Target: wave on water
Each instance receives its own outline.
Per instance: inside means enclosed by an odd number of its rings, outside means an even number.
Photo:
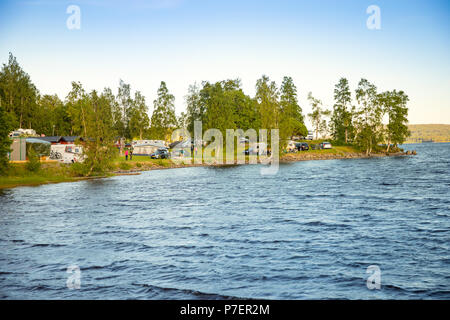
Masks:
[[[196,290],[161,287],[153,285],[148,284],[132,283],[133,286],[137,286],[142,288],[142,291],[149,295],[147,298],[156,299],[164,299],[168,294],[174,298],[172,299],[183,299],[216,300],[232,300],[249,299],[245,298],[233,296],[210,293],[201,292]]]

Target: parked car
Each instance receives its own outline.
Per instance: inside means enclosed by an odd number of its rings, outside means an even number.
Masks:
[[[308,136],[307,134],[306,140],[313,140],[314,136],[313,137],[313,132],[312,131],[308,131]]]
[[[327,142],[323,142],[320,144],[320,148],[323,149],[332,149],[332,147],[331,143]]]
[[[153,159],[168,159],[169,157],[169,153],[167,149],[165,148],[160,148],[155,152],[153,153],[149,156]]]
[[[309,145],[306,143],[296,143],[296,147],[298,151],[305,151],[309,150]]]

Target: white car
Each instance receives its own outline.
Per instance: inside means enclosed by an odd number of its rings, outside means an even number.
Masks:
[[[332,149],[332,147],[331,143],[327,142],[323,142],[322,145],[322,149]]]

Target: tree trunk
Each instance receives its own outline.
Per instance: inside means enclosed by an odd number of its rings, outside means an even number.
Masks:
[[[20,122],[20,128],[22,128],[23,114],[23,108],[24,110],[23,105],[23,96],[21,99],[21,109],[20,113],[21,111]]]
[[[348,130],[346,127],[345,132],[345,142],[347,145],[348,141]]]
[[[316,133],[316,141],[318,138],[319,124],[318,120],[316,123],[316,131],[315,129]]]
[[[86,139],[87,137],[86,128],[86,124],[84,112],[84,108],[83,107],[81,108],[82,112],[83,123],[84,135]]]

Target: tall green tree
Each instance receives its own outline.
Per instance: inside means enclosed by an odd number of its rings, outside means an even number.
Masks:
[[[349,143],[349,137],[352,132],[352,119],[353,111],[351,105],[351,93],[347,78],[341,78],[335,86],[334,93],[334,97],[335,103],[334,103],[332,116],[330,122],[331,132],[334,139],[340,142]]]
[[[256,95],[255,97],[258,104],[258,108],[260,121],[260,125],[262,129],[267,129],[270,134],[270,129],[274,129],[279,127],[280,110],[278,98],[279,98],[279,94],[278,89],[275,82],[270,80],[265,74],[259,79],[257,80],[256,87]]]
[[[72,82],[72,88],[66,98],[66,102],[67,110],[69,117],[71,121],[71,135],[78,135],[87,136],[87,121],[88,103],[89,103],[87,94],[86,93],[80,82]]]
[[[180,115],[177,120],[177,121],[179,128],[182,128],[187,129],[188,124],[188,120],[187,113],[183,112],[182,111]]]
[[[10,52],[9,56],[8,63],[3,65],[2,69],[0,72],[0,103],[10,115],[12,119],[14,127],[26,127],[30,128],[34,125],[35,117],[34,113],[37,106],[38,91],[32,82],[29,75],[22,69],[14,56]]]
[[[175,98],[172,94],[170,94],[165,82],[162,81],[159,88],[157,92],[158,97],[154,102],[154,108],[153,113],[151,119],[151,133],[154,138],[164,140],[168,138],[173,130],[177,127],[177,121],[175,113],[175,108],[174,104]]]
[[[383,108],[383,112],[388,115],[388,123],[386,127],[385,138],[387,147],[386,151],[389,152],[392,143],[395,147],[403,143],[410,134],[408,127],[408,118],[407,120],[408,110],[407,103],[409,100],[408,96],[402,91],[393,90],[384,92],[379,95],[379,100]]]
[[[35,111],[35,118],[33,130],[34,128],[38,134],[39,133],[44,134],[48,136],[53,135],[70,135],[70,121],[65,104],[61,101],[57,95],[44,95],[39,97],[38,103],[37,107]]]
[[[186,105],[186,127],[191,134],[192,137],[194,133],[194,121],[203,121],[205,119],[206,107],[204,104],[202,104],[199,86],[195,83],[189,86],[188,93],[185,97]]]
[[[358,108],[355,114],[355,125],[356,129],[355,138],[355,142],[369,155],[379,142],[383,140],[383,123],[382,125],[383,109],[379,97],[376,86],[365,79],[361,79],[356,90],[356,97],[358,104]]]
[[[131,135],[129,125],[130,118],[132,112],[133,100],[131,96],[131,89],[130,84],[125,83],[123,80],[120,80],[119,85],[117,98],[118,102],[118,107],[113,110],[114,119],[115,123],[114,125],[120,136],[128,138],[131,138]]]
[[[331,111],[323,108],[322,101],[312,96],[312,92],[308,92],[308,99],[310,102],[312,108],[312,112],[308,114],[308,118],[309,117],[313,126],[316,137],[317,140],[320,134],[325,136],[327,132],[327,123],[324,117],[331,115]]]
[[[121,137],[124,137],[125,131],[125,127],[123,121],[123,114],[121,106],[118,99],[110,88],[104,88],[102,95],[108,102],[111,107],[112,120],[113,124],[113,129],[116,134]]]
[[[245,94],[241,88],[228,93],[231,97],[234,116],[235,128],[244,130],[253,129],[257,131],[260,127],[260,119],[258,109],[258,104],[256,100]]]
[[[230,81],[223,81],[212,84],[207,82],[203,83],[203,87],[200,92],[201,102],[205,107],[204,130],[212,128],[220,130],[224,134],[226,133],[226,129],[235,129],[234,114],[233,93],[238,86]]]
[[[130,115],[130,120],[129,124],[131,136],[134,137],[139,136],[139,139],[142,140],[144,133],[148,130],[149,124],[148,108],[145,101],[145,97],[138,91],[135,92],[135,97],[133,101],[131,110]]]
[[[4,107],[0,105],[0,175],[6,174],[9,163],[9,158],[8,160],[7,155],[10,151],[10,146],[12,141],[9,137],[9,134],[13,127],[12,121],[10,115],[6,111]]]
[[[306,127],[304,123],[304,118],[302,113],[302,109],[298,103],[297,94],[297,89],[291,77],[284,77],[280,90],[280,136],[282,139],[286,139],[290,138],[294,135],[306,136],[308,132]]]
[[[107,90],[100,95],[95,90],[88,94],[86,94],[80,83],[73,83],[73,88],[68,97],[72,109],[76,111],[76,115],[73,119],[73,125],[80,133],[80,139],[79,143],[83,146],[83,151],[85,158],[82,164],[83,168],[83,173],[87,176],[102,174],[109,169],[110,164],[115,156],[114,140],[117,133],[114,129],[111,101]]]

